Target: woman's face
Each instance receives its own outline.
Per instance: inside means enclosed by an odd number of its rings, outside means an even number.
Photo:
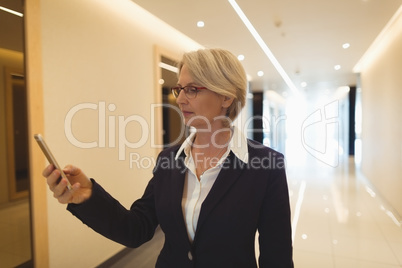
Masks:
[[[207,89],[200,89],[195,98],[189,99],[185,94],[184,90],[182,90],[176,100],[177,104],[178,104],[183,116],[184,124],[200,129],[215,129],[218,127],[222,127],[221,118],[225,115],[227,107],[229,107],[231,101],[227,98]],[[190,74],[186,65],[183,65],[179,77],[178,86],[182,87],[189,86],[202,87],[205,86],[196,84]]]

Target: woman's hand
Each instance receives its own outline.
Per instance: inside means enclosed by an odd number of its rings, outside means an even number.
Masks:
[[[46,177],[49,188],[53,193],[55,198],[62,204],[66,204],[70,203],[79,204],[87,200],[91,196],[92,192],[92,183],[84,173],[77,167],[70,165],[66,166],[63,171],[67,177],[73,187],[69,191],[67,187],[68,182],[65,178],[61,178],[60,170],[55,169],[53,165],[48,165],[43,172],[43,176]]]

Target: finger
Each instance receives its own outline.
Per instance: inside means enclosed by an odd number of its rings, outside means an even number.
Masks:
[[[66,190],[58,197],[58,201],[63,204],[65,204],[70,203],[74,201],[74,197],[76,199],[75,195],[79,194],[77,193],[76,192],[80,190],[81,186],[80,183],[75,183],[74,185],[73,183],[71,190]]]
[[[44,177],[48,177],[52,172],[55,168],[54,167],[52,164],[50,164],[43,170],[42,174]]]
[[[78,175],[81,171],[78,167],[71,165],[67,165],[63,170],[66,175],[68,174],[69,175],[73,176]]]
[[[72,200],[73,194],[70,190],[69,190],[66,188],[64,188],[64,191],[58,196],[55,195],[55,198],[57,198],[58,202],[62,204],[65,204],[70,203],[71,198]]]
[[[54,197],[57,198],[61,197],[65,192],[68,192],[67,184],[68,184],[66,179],[62,178],[58,184],[54,186],[52,190],[54,194]]]
[[[61,174],[59,170],[55,169],[51,174],[47,176],[47,183],[52,191],[53,191],[53,188],[56,187],[59,182],[59,181]]]

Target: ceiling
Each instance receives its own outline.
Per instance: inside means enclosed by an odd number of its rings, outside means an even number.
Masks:
[[[314,93],[336,89],[341,86],[356,85],[357,75],[353,73],[353,68],[401,5],[402,0],[236,0],[237,3],[273,54],[299,92]],[[246,57],[242,62],[248,74],[252,79],[251,86],[253,91],[272,89],[283,95],[291,94],[290,87],[284,81],[227,0],[131,0],[205,47],[218,47],[228,49],[236,55],[242,54]],[[196,25],[198,21],[204,21],[205,26],[199,29]],[[345,49],[341,46],[345,43],[349,43],[350,47]],[[263,77],[256,76],[259,71],[265,72]],[[334,69],[335,64],[342,67],[338,70]],[[300,86],[302,82],[307,83],[305,87]]]
[[[353,68],[401,5],[402,0],[236,0],[237,3],[276,58],[299,92],[308,93],[326,92],[334,90],[341,86],[356,84],[357,75],[353,73]],[[227,49],[238,55],[242,54],[246,57],[242,62],[251,80],[252,91],[257,91],[270,89],[284,95],[291,93],[290,89],[248,30],[227,0],[131,0],[205,47],[219,47]],[[0,11],[0,47],[23,51],[22,18]],[[1,5],[23,13],[22,0],[0,0]],[[205,22],[204,28],[199,28],[195,25],[201,20]],[[341,47],[344,43],[350,43],[348,50]],[[263,77],[256,76],[259,71],[265,72]],[[341,69],[335,70],[334,65],[340,65]],[[305,87],[301,86],[302,81],[306,83]]]

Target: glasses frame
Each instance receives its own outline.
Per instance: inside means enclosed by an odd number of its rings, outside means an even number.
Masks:
[[[182,91],[184,90],[185,95],[188,99],[192,99],[196,98],[199,91],[207,89],[206,87],[187,86],[182,87],[178,86],[171,88],[172,93],[175,98],[178,98],[181,92]],[[190,95],[192,94],[191,92],[189,96],[189,90],[191,89],[195,89],[195,94],[194,96]],[[177,94],[175,93],[178,92]]]

